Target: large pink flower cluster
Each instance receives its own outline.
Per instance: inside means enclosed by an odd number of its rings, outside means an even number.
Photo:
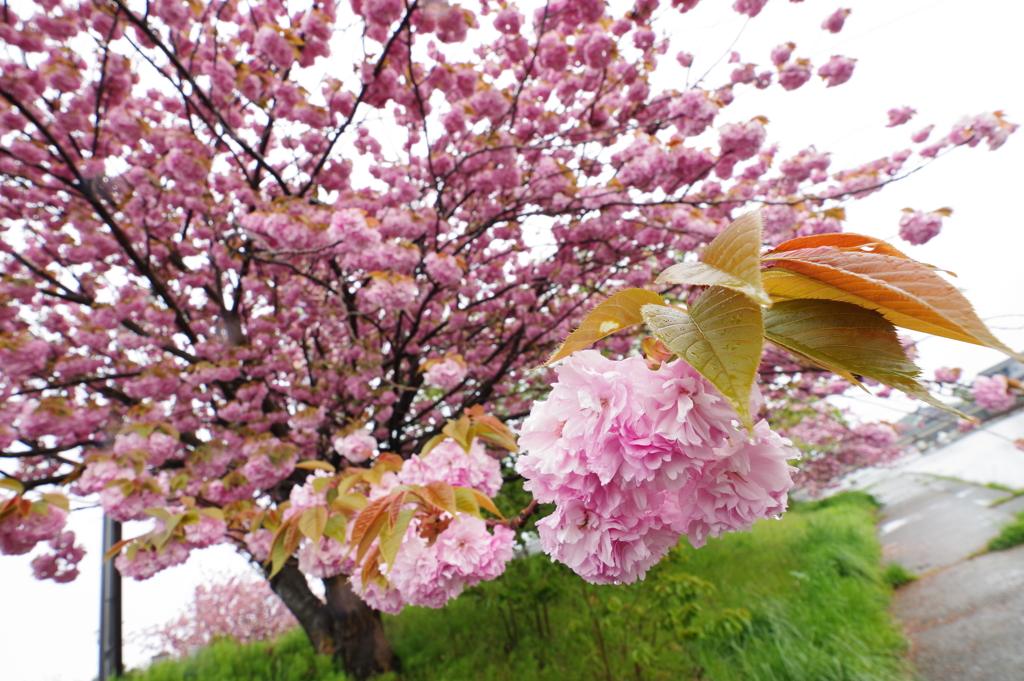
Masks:
[[[409,485],[415,484],[422,485],[441,480],[453,486],[475,488],[491,498],[497,494],[503,482],[500,462],[489,455],[478,440],[474,440],[467,454],[454,440],[447,439],[424,456],[414,455],[406,461],[402,469],[398,474],[398,482]]]
[[[363,583],[359,570],[352,577],[353,589],[362,596],[371,607],[396,615],[406,604],[436,608],[444,607],[447,601],[460,595],[464,589],[495,578],[503,573],[507,562],[512,558],[515,533],[503,525],[496,525],[491,534],[481,518],[460,512],[432,543],[421,537],[417,527],[410,525],[395,563],[386,571],[390,584],[386,588],[376,583]]]
[[[558,378],[547,401],[537,402],[523,425],[519,443],[523,453],[515,467],[527,480],[525,487],[541,503],[556,503],[556,512],[537,523],[543,549],[592,583],[632,582],[644,575],[685,534],[696,548],[727,531],[746,530],[758,519],[776,515],[785,509],[793,470],[786,461],[798,455],[762,421],[756,428],[754,441],[735,423],[736,415],[717,390],[681,359],[651,371],[640,356],[614,362],[591,350],[576,353],[557,369]]]
[[[55,505],[43,503],[43,509],[36,510],[35,505],[24,515],[18,509],[0,521],[0,555],[19,555],[29,552],[38,542],[52,539],[60,534],[66,523],[67,512]],[[9,500],[0,498],[0,505]]]
[[[978,405],[992,412],[998,413],[1007,410],[1014,404],[1016,397],[1010,390],[1006,377],[1001,375],[992,376],[978,376],[971,390],[971,394]]]

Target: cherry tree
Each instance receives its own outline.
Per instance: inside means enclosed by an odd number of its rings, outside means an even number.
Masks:
[[[122,543],[115,563],[123,575],[143,579],[188,559],[190,552],[228,541],[265,567],[271,585],[312,639],[317,651],[338,656],[358,678],[394,667],[377,611],[440,604],[501,572],[534,505],[503,519],[492,501],[505,477],[523,476],[537,499],[560,501],[558,514],[541,526],[545,547],[592,581],[636,580],[682,534],[695,543],[782,511],[794,455],[783,435],[817,453],[803,474],[807,484],[825,484],[848,467],[893,455],[893,438],[844,428],[836,413],[808,405],[806,398],[846,389],[834,376],[874,381],[925,396],[876,317],[872,323],[898,367],[872,375],[787,340],[781,316],[763,318],[740,380],[726,386],[678,344],[679,310],[663,299],[690,304],[735,294],[759,308],[788,297],[809,306],[799,279],[858,249],[866,254],[910,261],[878,242],[805,241],[843,232],[844,204],[875,192],[956,146],[999,147],[1016,127],[996,112],[966,118],[935,139],[930,128],[914,133],[911,146],[852,169],[833,169],[828,153],[810,147],[785,158],[768,140],[767,121],[729,119],[729,106],[737,92],[843,85],[857,64],[845,55],[815,64],[783,41],[762,60],[736,66],[726,82],[663,90],[652,85],[654,72],[691,68],[693,56],[670,48],[661,24],[698,1],[555,0],[519,8],[510,3],[450,4],[444,1],[40,0],[5,6],[0,14],[0,552],[29,553],[40,541],[53,551],[33,562],[38,578],[71,579],[82,554],[65,528],[69,496],[98,498],[106,513],[121,521],[149,519],[151,531]],[[590,396],[663,415],[649,426],[668,444],[623,468],[620,450],[580,471],[589,489],[559,476],[544,461],[545,440],[569,425],[522,425],[529,454],[518,458],[517,473],[501,466],[502,457],[516,458],[518,425]],[[595,339],[605,357],[585,351],[567,359],[547,402],[551,373],[536,370],[598,303]],[[727,512],[706,492],[748,462],[763,473],[756,502]],[[948,211],[907,213],[900,234],[913,244],[932,239]],[[1008,350],[965,321],[957,327],[919,320],[918,329]],[[648,284],[661,272],[659,292],[633,293],[627,317],[604,318],[607,295]],[[646,361],[635,356],[636,338],[610,332],[645,321],[661,342],[645,341]],[[573,436],[619,442],[631,425],[613,420]],[[889,324],[928,317],[928,312],[861,307]],[[586,375],[622,375],[609,394],[585,392]],[[748,209],[760,209],[715,250],[707,245]],[[654,380],[688,387],[686,406],[652,388]],[[767,0],[736,0],[734,10],[755,19]],[[814,434],[831,433],[848,453],[823,452]],[[661,503],[662,513],[640,528],[641,503]],[[824,19],[823,30],[838,32],[849,13],[839,10]],[[763,276],[757,261],[762,243],[777,249]],[[582,517],[614,533],[572,533]],[[307,575],[326,584],[326,603],[308,589]],[[704,274],[677,269],[700,253]],[[890,125],[906,124],[911,109],[889,111]],[[616,517],[616,494],[635,503]]]

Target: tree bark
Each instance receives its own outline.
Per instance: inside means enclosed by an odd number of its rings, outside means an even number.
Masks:
[[[379,613],[368,606],[351,589],[348,577],[341,575],[324,579],[327,603],[323,602],[312,593],[304,576],[291,561],[269,581],[272,588],[295,616],[306,633],[317,654],[332,655],[344,670],[360,681],[384,672],[399,670],[400,665],[386,638]]]

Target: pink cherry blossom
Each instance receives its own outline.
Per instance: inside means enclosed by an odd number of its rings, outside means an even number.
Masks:
[[[827,81],[827,87],[832,87],[840,85],[849,80],[853,73],[856,60],[842,56],[833,56],[827,63],[818,69],[818,75]]]
[[[998,374],[993,376],[977,376],[970,392],[976,403],[991,412],[996,413],[1006,411],[1016,402],[1016,395],[1010,391],[1006,377]]]
[[[787,63],[780,67],[779,78],[780,85],[786,90],[793,90],[797,89],[809,81],[812,75],[812,68],[810,62],[804,59],[799,59],[795,62]]]
[[[846,18],[850,15],[851,11],[850,9],[838,9],[826,18],[822,23],[821,28],[832,33],[837,33],[841,31],[844,25]]]
[[[424,373],[424,383],[446,391],[454,389],[464,381],[468,372],[465,363],[454,357],[448,357],[443,360],[433,363]]]
[[[795,44],[791,42],[787,42],[774,47],[771,53],[771,60],[775,66],[780,67],[789,60],[793,50],[796,48]]]
[[[700,545],[708,533],[747,528],[754,519],[784,510],[786,492],[792,484],[792,470],[785,461],[798,455],[763,424],[757,427],[757,446],[746,446],[748,436],[735,425],[735,415],[715,389],[681,359],[651,371],[641,356],[615,362],[590,349],[573,354],[556,370],[558,378],[547,401],[537,402],[522,427],[517,471],[527,479],[524,486],[540,502],[557,504],[556,514],[538,522],[543,549],[590,581],[598,583],[631,582],[641,577],[685,533]],[[734,475],[743,479],[743,486],[722,487]],[[730,511],[713,512],[718,506]]]
[[[959,380],[963,370],[959,368],[950,368],[942,367],[935,370],[935,380],[944,383],[957,383]]]
[[[911,136],[911,140],[915,143],[922,143],[927,140],[931,132],[934,129],[934,125],[929,125],[915,133]]]
[[[122,577],[129,577],[138,581],[142,581],[165,569],[185,562],[190,552],[183,543],[171,541],[162,549],[150,548],[140,548],[131,559],[124,552],[115,558],[115,566]]]
[[[378,446],[377,442],[364,428],[360,428],[350,434],[335,440],[333,445],[336,452],[352,463],[359,464],[374,456]]]
[[[905,211],[899,222],[899,234],[901,238],[915,245],[926,243],[939,234],[942,227],[942,219],[951,211],[947,209],[943,211],[928,212],[918,211]]]
[[[909,107],[902,107],[888,110],[888,115],[889,121],[886,127],[894,127],[904,124],[912,118],[912,116],[916,114],[915,110]],[[914,139],[913,141],[917,142],[921,140]]]
[[[732,6],[733,10],[741,14],[744,14],[752,18],[757,16],[766,4],[768,0],[736,0]]]
[[[63,583],[73,581],[79,574],[77,565],[85,555],[85,550],[80,546],[74,545],[75,533],[70,531],[60,533],[52,538],[48,543],[53,552],[43,554],[33,559],[31,565],[36,579],[52,579],[56,582]]]
[[[496,495],[502,484],[502,479],[500,462],[487,454],[479,440],[474,440],[467,454],[454,440],[447,439],[424,455],[414,455],[406,461],[402,469],[398,474],[398,481],[402,484],[424,485],[438,481],[446,482],[453,486],[475,488],[491,498]]]

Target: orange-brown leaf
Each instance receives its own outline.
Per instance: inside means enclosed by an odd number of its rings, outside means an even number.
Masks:
[[[773,255],[781,252],[823,247],[831,247],[846,251],[854,250],[877,253],[905,259],[909,259],[909,257],[886,242],[869,236],[851,233],[833,233],[800,237],[783,242],[764,255],[763,259],[769,260],[773,259]]]
[[[392,500],[393,496],[389,495],[373,501],[359,513],[355,520],[351,539],[352,545],[360,546],[373,526],[378,520],[383,518],[384,514]],[[369,541],[372,542],[372,535]]]
[[[442,481],[436,481],[420,487],[414,492],[430,505],[436,508],[449,513],[454,517],[457,512],[456,501],[454,492],[450,484]]]
[[[909,329],[993,348],[1022,362],[1024,358],[996,338],[980,319],[967,299],[955,288],[928,266],[913,260],[876,253],[859,251],[843,251],[833,248],[816,248],[774,253],[771,258],[775,266],[764,272],[765,286],[774,299],[823,299],[850,303],[878,311],[893,324]]]

